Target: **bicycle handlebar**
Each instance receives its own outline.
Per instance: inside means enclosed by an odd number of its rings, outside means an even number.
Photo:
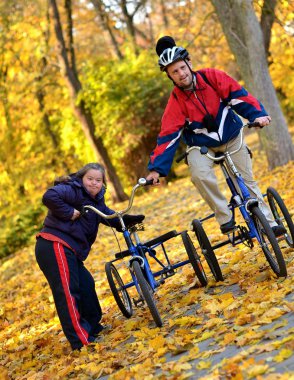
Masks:
[[[93,211],[102,217],[106,219],[112,219],[117,217],[121,217],[128,212],[131,208],[133,203],[134,197],[136,190],[140,187],[151,185],[153,184],[153,180],[147,180],[144,178],[140,178],[137,183],[133,188],[129,200],[128,206],[124,210],[120,211],[115,211],[113,214],[109,215],[105,214],[93,206],[89,205],[86,205],[82,208],[87,209],[88,209]]]
[[[205,146],[199,147],[201,146],[193,146],[189,148],[188,148],[185,153],[181,154],[176,160],[177,164],[178,163],[182,160],[188,155],[191,150],[195,149],[199,150],[201,154],[205,155],[209,158],[214,161],[220,161],[225,158],[225,153],[221,156],[215,157],[209,154],[208,152],[208,148]],[[257,127],[262,128],[258,122],[250,122],[246,124],[244,124],[241,128],[241,139],[239,147],[235,150],[231,152],[227,152],[231,155],[237,153],[241,148],[243,141],[243,129],[246,127],[250,128]]]
[[[248,122],[247,124],[243,125],[242,129],[243,128],[245,128],[247,126],[249,129],[254,127],[259,128],[263,128],[263,126],[261,126],[259,122]]]

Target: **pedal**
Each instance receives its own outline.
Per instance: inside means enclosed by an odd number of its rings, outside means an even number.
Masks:
[[[251,238],[246,227],[240,225],[236,225],[233,230],[228,233],[228,238],[233,246],[235,246],[238,244],[242,243],[247,246],[251,248],[253,248],[253,243]]]

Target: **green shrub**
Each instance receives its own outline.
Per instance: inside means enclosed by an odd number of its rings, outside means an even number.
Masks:
[[[101,64],[97,62],[84,68],[83,91],[81,95],[85,100],[93,115],[96,127],[96,135],[101,137],[111,157],[113,163],[124,185],[129,186],[146,171],[150,153],[155,148],[157,135],[160,129],[161,119],[172,85],[164,73],[160,72],[155,54],[147,51],[143,51],[137,56],[130,53],[121,61],[105,61]]]
[[[31,243],[35,233],[40,230],[44,218],[45,212],[43,207],[36,208],[34,207],[30,207],[19,213],[14,217],[12,219],[8,219],[1,223],[2,224],[0,236],[0,258],[3,258],[15,252],[21,248]]]

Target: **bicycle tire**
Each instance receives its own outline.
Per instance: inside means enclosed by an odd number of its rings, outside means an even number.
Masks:
[[[138,283],[141,293],[140,295],[142,296],[148,307],[155,322],[158,327],[162,327],[162,321],[159,313],[154,299],[152,290],[145,278],[139,263],[138,261],[134,260],[132,263],[132,267],[133,271]]]
[[[193,231],[194,231],[197,239],[199,243],[199,246],[204,256],[213,275],[216,281],[222,281],[224,280],[220,266],[216,257],[213,249],[200,221],[201,220],[195,219],[192,222]]]
[[[270,187],[267,190],[267,196],[270,207],[274,217],[277,224],[284,226],[287,232],[284,236],[287,243],[289,247],[294,248],[294,225],[292,219],[288,210],[284,202],[278,192],[274,188]],[[283,219],[280,214],[280,212],[283,216]],[[284,219],[285,223],[282,223]]]
[[[262,249],[267,260],[275,274],[279,277],[287,277],[287,272],[286,265],[280,248],[273,231],[264,215],[258,206],[254,206],[251,210],[253,220],[258,233],[261,240],[261,244],[260,245]],[[272,247],[274,255],[272,253],[269,248],[269,244]],[[265,239],[267,236],[268,242]]]
[[[190,237],[187,232],[188,231],[185,231],[181,233],[183,243],[190,262],[201,285],[203,287],[207,285],[208,281],[207,282],[207,277],[206,275],[198,254],[197,253],[196,249],[192,242]]]
[[[133,312],[131,300],[127,291],[124,287],[124,283],[115,267],[111,262],[107,262],[105,265],[106,274],[110,288],[117,304],[122,313],[125,317],[130,318],[133,314]]]

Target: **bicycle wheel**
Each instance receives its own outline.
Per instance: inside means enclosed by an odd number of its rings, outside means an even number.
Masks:
[[[188,231],[185,231],[181,233],[182,239],[184,245],[191,264],[199,281],[202,286],[206,286],[208,282],[207,279],[204,269],[201,263],[200,258],[192,242],[190,237],[187,232]]]
[[[253,220],[259,236],[261,240],[260,245],[264,253],[264,254],[272,269],[277,275],[279,277],[283,277],[287,276],[287,272],[285,262],[280,248],[273,231],[261,210],[256,206],[251,209],[251,211]]]
[[[288,210],[284,202],[278,192],[274,188],[270,187],[267,190],[267,196],[270,207],[276,222],[278,225],[282,225],[286,230],[286,232],[284,235],[287,244],[292,248],[294,247],[294,225],[292,219]]]
[[[216,281],[223,281],[224,279],[218,262],[213,249],[205,232],[201,223],[199,219],[194,219],[192,222],[193,231],[194,231],[199,243],[200,248],[205,258],[214,277]]]
[[[130,318],[133,313],[131,300],[127,291],[124,287],[124,284],[116,268],[110,261],[105,264],[105,269],[108,281],[110,288],[118,306],[122,313],[125,317]]]
[[[145,301],[157,326],[160,327],[162,326],[162,321],[159,313],[153,296],[153,292],[150,286],[146,280],[143,273],[141,268],[139,262],[134,260],[132,263],[132,268],[135,276],[137,280],[141,295]]]

